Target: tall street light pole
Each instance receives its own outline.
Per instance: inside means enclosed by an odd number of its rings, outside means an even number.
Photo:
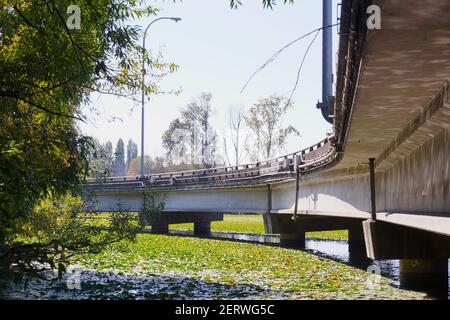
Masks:
[[[146,72],[145,67],[145,54],[146,50],[145,48],[146,38],[147,32],[151,25],[157,21],[162,20],[171,20],[177,22],[181,21],[181,18],[175,17],[161,17],[152,21],[146,28],[144,32],[142,48],[142,81],[141,85],[142,95],[141,126],[141,179],[144,179],[145,174],[144,171],[144,123],[145,125],[144,118],[145,95],[145,76]]]
[[[330,105],[333,94],[333,73],[332,66],[333,68],[332,43],[332,0],[323,0],[323,27],[322,34],[323,32],[322,57],[322,102],[317,103],[317,108],[320,109],[325,120],[333,125],[333,120],[330,116]]]

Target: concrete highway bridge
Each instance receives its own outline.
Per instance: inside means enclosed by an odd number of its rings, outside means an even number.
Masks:
[[[335,90],[321,107],[325,118],[333,123],[334,132],[312,147],[267,161],[237,166],[151,175],[144,177],[114,177],[103,181],[89,180],[84,189],[96,197],[99,211],[113,211],[119,202],[130,210],[139,211],[143,207],[143,192],[149,189],[164,197],[165,211],[152,227],[153,232],[166,233],[170,223],[193,222],[196,236],[210,232],[210,221],[223,219],[223,213],[256,213],[264,215],[265,232],[280,234],[280,242],[285,245],[303,247],[305,242],[305,232],[348,229],[350,256],[364,255],[371,259],[400,259],[400,279],[403,286],[413,288],[448,288],[448,261],[450,254],[450,3],[446,0],[409,1],[395,0],[374,1],[354,0],[342,0],[339,30],[340,34]],[[369,30],[367,26],[367,7],[374,4],[381,8],[381,29]]]

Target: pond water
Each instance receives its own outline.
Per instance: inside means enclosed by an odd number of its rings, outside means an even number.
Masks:
[[[400,287],[399,271],[399,260],[380,260],[358,259],[352,259],[349,254],[347,241],[316,239],[307,239],[305,245],[307,250],[310,250],[316,254],[360,268],[367,270],[370,272],[379,272],[382,276],[387,277],[393,280],[393,285],[396,287]],[[448,272],[449,276],[448,281],[448,288],[447,292],[428,292],[430,296],[442,299],[443,298],[450,299],[450,265],[449,263]]]
[[[53,283],[46,280],[33,279],[16,285],[10,280],[0,279],[0,299],[131,299],[135,300],[154,299],[225,299],[229,298],[260,299],[267,297],[279,299],[289,298],[276,290],[269,288],[247,283],[233,285],[229,286],[223,283],[219,283],[188,277],[183,274],[175,273],[136,275],[130,275],[112,272],[96,272],[75,266],[60,280],[51,271],[44,274],[48,278],[54,278]],[[370,261],[366,259],[354,259],[349,256],[347,241],[338,240],[306,239],[306,251],[322,257],[353,266],[364,270],[379,271],[382,276],[393,279],[393,286],[399,286],[399,260]],[[233,232],[213,232],[210,238],[234,241],[256,243],[272,246],[279,246],[279,235],[246,234]],[[180,230],[171,230],[170,234],[179,236],[192,237],[192,231]],[[431,297],[443,298],[442,293],[432,293]],[[75,288],[79,285],[82,281],[82,290],[66,290]],[[444,298],[450,296],[446,292]]]
[[[369,272],[376,273],[393,280],[393,286],[400,287],[399,270],[399,260],[375,260],[356,258],[352,258],[349,254],[347,241],[343,240],[332,240],[311,238],[305,240],[305,249],[317,255],[350,265],[365,270]],[[216,232],[212,231],[210,238],[217,239],[222,239],[234,241],[241,241],[253,243],[261,243],[269,245],[279,245],[279,235],[263,234],[253,234],[233,232]],[[428,292],[429,296],[441,299],[446,298],[450,300],[450,262],[449,264],[448,292]],[[171,230],[170,233],[176,235],[193,236],[192,230]]]

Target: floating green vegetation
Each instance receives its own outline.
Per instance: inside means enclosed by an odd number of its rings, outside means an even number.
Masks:
[[[15,299],[182,299],[425,299],[425,294],[398,289],[392,286],[392,280],[371,274],[359,269],[303,251],[264,245],[197,238],[147,234],[139,234],[136,242],[123,241],[112,245],[100,254],[87,256],[76,269],[79,274],[80,290],[67,290],[65,282],[53,284],[35,282],[28,284],[28,289],[15,288],[0,294],[0,298]],[[231,216],[237,224],[242,223],[237,216]]]
[[[135,242],[124,241],[113,244],[100,254],[87,256],[75,268],[79,275],[80,290],[67,290],[65,280],[56,284],[41,283],[35,282],[29,285],[27,290],[14,287],[0,294],[0,298],[33,299],[422,299],[426,298],[425,294],[398,289],[392,286],[392,280],[371,274],[359,269],[303,251],[259,244],[234,242],[200,238],[145,234],[139,234]],[[253,233],[264,233],[261,215],[225,215],[224,221],[212,223],[213,230]],[[346,230],[323,233],[308,233],[309,237],[338,239],[343,240],[347,238]],[[107,213],[86,221],[90,225],[102,225],[110,219]],[[192,229],[192,224],[176,226],[185,229]]]
[[[112,245],[110,249],[98,255],[89,257],[83,264],[83,269],[99,274],[120,276],[129,279],[144,279],[158,283],[159,287],[153,298],[195,298],[218,299],[222,298],[273,299],[422,299],[424,294],[397,289],[391,286],[391,280],[370,274],[362,270],[302,251],[262,245],[185,237],[145,234],[141,234],[135,243],[124,243]],[[137,288],[132,291],[142,296],[142,289]],[[188,283],[191,289],[185,289]]]
[[[224,221],[213,221],[211,224],[211,229],[214,231],[221,231],[236,232],[249,233],[264,234],[264,228],[263,219],[261,215],[229,215],[224,215]],[[187,223],[185,224],[178,224],[170,225],[170,229],[175,230],[173,229],[193,230],[193,223]]]

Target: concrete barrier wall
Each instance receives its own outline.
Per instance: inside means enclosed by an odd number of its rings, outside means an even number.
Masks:
[[[370,190],[368,177],[358,177],[345,180],[324,180],[323,182],[309,183],[300,183],[298,197],[298,211],[303,214],[307,213],[311,213],[335,216],[340,215],[344,216],[365,217],[370,210]],[[286,211],[293,212],[295,207],[295,182],[291,182],[282,185],[274,186],[272,193],[272,209],[276,211]]]
[[[446,128],[433,138],[420,146],[409,155],[404,157],[394,166],[386,170],[382,175],[382,185],[380,186],[384,191],[383,197],[385,201],[379,201],[379,204],[385,211],[418,212],[441,213],[450,216],[450,197],[449,193],[450,181],[450,130]]]
[[[253,189],[223,189],[196,191],[169,192],[165,194],[166,206],[166,210],[200,210],[204,211],[208,210],[227,211],[267,211],[267,190],[263,188],[257,189],[251,188]]]
[[[181,211],[192,212],[196,211],[225,212],[245,212],[262,213],[267,211],[268,206],[267,189],[263,188],[256,188],[246,189],[239,188],[235,189],[222,189],[182,191],[170,191],[159,195],[158,201],[164,201],[166,211]],[[133,211],[140,211],[143,206],[143,194],[130,192],[126,193],[120,193],[104,192],[104,193],[95,193],[94,198],[98,205],[97,211],[115,211],[119,202],[123,208]]]

